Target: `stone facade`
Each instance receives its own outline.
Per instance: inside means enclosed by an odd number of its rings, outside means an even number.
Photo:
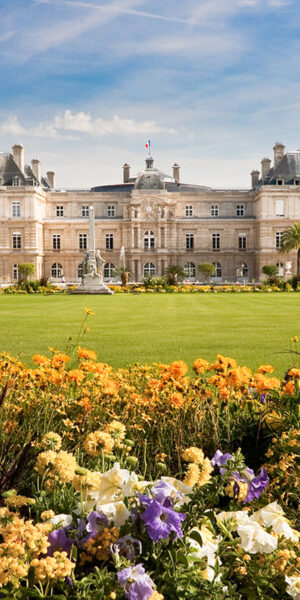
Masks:
[[[286,260],[292,261],[292,272],[296,273],[296,252],[286,256],[278,254],[281,232],[288,226],[300,220],[300,152],[284,154],[284,145],[276,144],[274,148],[274,168],[269,159],[262,159],[262,177],[256,170],[252,172],[252,187],[244,190],[225,190],[180,183],[180,173],[178,164],[173,165],[173,178],[154,168],[152,156],[146,157],[146,169],[131,179],[129,165],[124,163],[122,184],[102,186],[83,191],[64,191],[55,189],[55,173],[49,170],[46,178],[41,177],[40,164],[35,158],[31,167],[24,166],[23,148],[19,145],[14,146],[12,154],[0,154],[0,245],[0,283],[15,281],[18,277],[17,264],[30,261],[35,264],[37,278],[45,276],[56,282],[81,282],[81,266],[88,243],[88,213],[90,205],[94,207],[96,244],[105,260],[104,279],[112,282],[114,269],[119,266],[121,249],[125,249],[125,262],[135,281],[141,281],[146,274],[161,276],[169,265],[179,265],[186,268],[187,280],[198,280],[197,264],[204,262],[216,263],[216,275],[212,281],[230,282],[262,279],[262,265],[278,263],[282,275]]]

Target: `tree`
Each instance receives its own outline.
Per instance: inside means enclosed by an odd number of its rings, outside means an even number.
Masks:
[[[178,284],[178,280],[182,280],[183,279],[185,275],[184,271],[180,266],[176,265],[170,265],[166,270],[166,277],[169,284],[170,285],[177,286]]]
[[[300,223],[298,222],[293,225],[288,227],[287,229],[282,232],[281,247],[279,250],[280,253],[288,253],[294,250],[297,250],[297,278],[300,274]]]
[[[279,270],[278,266],[274,265],[265,265],[262,267],[262,271],[267,277],[268,281],[270,284],[277,283],[278,279]]]
[[[35,265],[32,263],[22,263],[18,265],[19,274],[21,277],[21,279],[27,281],[28,276],[34,274],[35,270]]]
[[[202,263],[198,265],[198,270],[205,280],[206,281],[211,277],[213,277],[215,273],[215,266],[211,263]]]

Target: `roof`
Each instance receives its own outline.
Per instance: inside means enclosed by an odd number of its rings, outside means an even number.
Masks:
[[[6,186],[12,186],[14,181],[18,180],[18,184],[22,186],[26,186],[39,185],[40,182],[36,179],[30,166],[25,165],[23,173],[16,163],[12,154],[0,152],[0,169],[1,185]],[[50,188],[49,184],[46,178],[42,177],[41,182],[42,186],[46,188]]]
[[[294,184],[295,179],[300,179],[300,151],[286,153],[276,168],[272,167],[267,175],[264,180],[260,181],[265,185],[276,185],[278,179],[283,179],[285,184]]]

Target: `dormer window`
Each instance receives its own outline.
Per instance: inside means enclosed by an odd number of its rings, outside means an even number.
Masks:
[[[295,184],[296,185],[300,185],[300,179],[295,179],[294,185]]]
[[[277,179],[277,185],[282,185],[280,186],[284,185],[284,180],[282,179]]]
[[[15,176],[12,181],[12,185],[15,186],[19,186],[20,184],[20,180],[18,176]]]

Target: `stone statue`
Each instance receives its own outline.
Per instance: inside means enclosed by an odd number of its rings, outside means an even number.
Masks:
[[[97,272],[103,280],[103,276],[104,264],[105,262],[101,255],[100,251],[101,250],[97,249],[95,254],[96,266]]]

